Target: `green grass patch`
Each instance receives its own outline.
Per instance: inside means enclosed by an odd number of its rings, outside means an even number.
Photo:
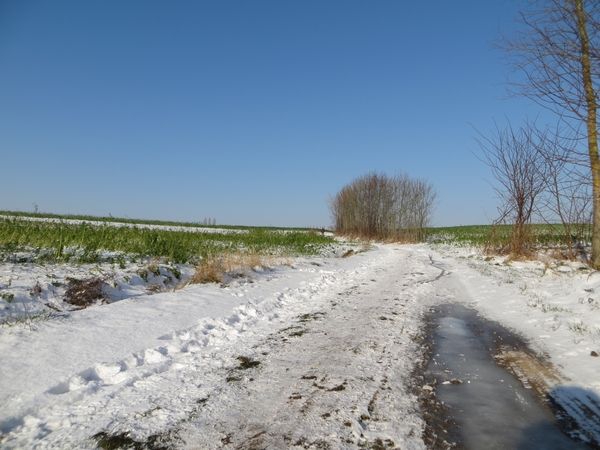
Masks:
[[[513,229],[512,225],[473,225],[465,226],[432,228],[428,230],[428,242],[433,243],[451,244],[479,246],[485,246],[491,242],[492,235],[496,243],[507,245],[510,241],[510,237]],[[543,247],[550,247],[566,245],[566,236],[564,227],[560,224],[530,224],[532,237],[535,245]],[[591,229],[588,227],[584,234],[584,245],[589,245],[591,242]],[[574,243],[578,241],[577,236],[572,234],[571,239]],[[580,226],[574,225],[573,230]]]

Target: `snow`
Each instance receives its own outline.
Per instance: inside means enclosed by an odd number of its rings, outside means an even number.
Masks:
[[[122,434],[140,442],[154,439],[177,448],[294,448],[348,448],[376,444],[412,449],[426,448],[421,436],[424,425],[411,375],[423,356],[420,341],[423,317],[435,303],[454,301],[476,308],[482,315],[508,326],[528,339],[533,350],[546,356],[557,376],[552,393],[566,404],[584,404],[592,411],[598,408],[600,358],[591,356],[592,350],[600,354],[600,275],[574,263],[489,261],[475,249],[444,246],[378,244],[349,258],[325,257],[298,258],[289,265],[255,272],[222,285],[191,285],[175,291],[161,268],[161,292],[150,294],[136,275],[138,267],[114,268],[117,285],[111,292],[113,303],[96,305],[80,311],[68,311],[51,281],[110,269],[102,266],[39,266],[7,263],[0,265],[0,289],[10,281],[15,298],[6,311],[40,311],[46,301],[64,312],[0,328],[0,447],[5,448],[97,448],[97,433]],[[36,280],[43,281],[40,296],[25,295]],[[190,268],[178,266],[183,278],[190,276]],[[581,421],[593,429],[595,423],[584,417]]]

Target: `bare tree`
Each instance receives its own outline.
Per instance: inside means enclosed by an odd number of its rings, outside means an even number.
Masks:
[[[598,127],[597,116],[600,80],[600,0],[529,0],[528,7],[518,18],[524,28],[512,37],[502,37],[499,47],[506,50],[509,64],[513,72],[525,77],[509,80],[511,93],[524,96],[552,111],[571,123],[572,130],[579,132],[586,143],[586,151],[573,150],[569,156],[574,161],[585,162],[590,172],[593,197],[593,229],[591,265],[600,269],[600,162],[598,150]]]
[[[571,259],[580,256],[587,260],[585,249],[589,234],[589,226],[592,216],[592,206],[591,183],[589,179],[589,172],[571,161],[571,156],[575,151],[576,139],[572,139],[571,132],[562,130],[557,125],[556,129],[547,128],[535,131],[537,139],[537,150],[543,159],[545,167],[543,172],[545,188],[540,200],[540,216],[546,223],[553,223],[560,222],[563,226],[567,255]]]
[[[523,256],[529,253],[531,249],[530,223],[538,205],[536,201],[545,188],[546,170],[545,162],[538,149],[543,143],[539,142],[535,126],[530,122],[526,122],[524,126],[515,131],[509,122],[506,129],[500,130],[497,125],[494,135],[490,138],[480,135],[482,139],[477,139],[483,153],[483,160],[491,169],[494,176],[499,183],[495,190],[502,203],[499,209],[499,218],[496,223],[510,222],[514,225],[512,230],[508,253],[515,257]]]

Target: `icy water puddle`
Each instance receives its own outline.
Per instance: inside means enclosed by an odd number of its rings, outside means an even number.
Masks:
[[[427,369],[428,378],[437,380],[435,391],[438,400],[449,406],[451,419],[458,427],[455,431],[460,445],[466,449],[590,449],[586,444],[572,440],[558,428],[556,420],[550,409],[540,401],[532,389],[526,389],[506,370],[496,364],[492,356],[496,351],[495,339],[500,335],[499,329],[478,317],[475,312],[460,305],[452,304],[439,307],[437,325],[433,336],[434,344],[433,357]],[[502,333],[504,339],[510,339],[509,333]]]

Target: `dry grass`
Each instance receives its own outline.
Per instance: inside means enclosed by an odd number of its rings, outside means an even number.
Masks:
[[[64,301],[77,307],[85,308],[96,301],[104,298],[104,287],[107,286],[105,278],[94,277],[86,280],[71,280],[71,285],[65,293]]]
[[[510,260],[525,260],[536,259],[537,255],[535,248],[536,241],[531,224],[527,224],[513,225],[509,236],[499,231],[505,232],[504,228],[499,228],[496,224],[492,224],[490,232],[484,248],[484,253],[490,255],[508,255]]]
[[[224,265],[219,257],[208,257],[203,260],[201,264],[197,266],[194,275],[190,278],[186,284],[195,284],[218,283],[223,282],[223,276],[225,272],[225,268]]]
[[[160,284],[156,283],[150,283],[147,287],[146,289],[148,293],[157,293],[162,291],[163,289],[163,288]]]
[[[185,283],[179,287],[181,288],[189,284],[225,283],[227,278],[231,278],[247,276],[251,271],[271,267],[280,263],[275,257],[262,255],[255,252],[241,252],[239,251],[206,257],[202,261],[196,268],[194,275]]]

